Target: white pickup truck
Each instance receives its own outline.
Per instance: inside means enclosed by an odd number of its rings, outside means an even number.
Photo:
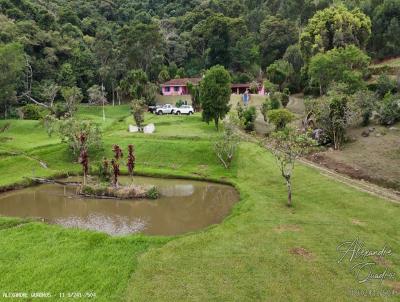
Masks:
[[[194,112],[194,110],[192,106],[188,105],[183,105],[180,107],[175,107],[169,104],[166,104],[162,106],[158,106],[154,108],[152,108],[154,113],[158,114],[156,115],[170,114],[174,114],[179,115],[183,114],[192,115]]]
[[[173,106],[169,104],[165,104],[165,105],[156,108],[155,113],[159,115],[168,114],[173,114],[175,107],[173,107]]]

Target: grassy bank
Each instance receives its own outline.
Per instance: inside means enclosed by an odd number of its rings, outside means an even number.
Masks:
[[[142,173],[183,176],[229,181],[235,184],[241,193],[241,202],[235,206],[231,215],[221,224],[193,234],[169,238],[130,236],[115,238],[92,232],[64,229],[39,223],[0,217],[0,270],[2,277],[0,291],[26,291],[35,290],[57,292],[96,292],[98,301],[347,301],[366,301],[363,297],[350,297],[348,291],[352,288],[371,288],[379,283],[359,284],[349,270],[350,262],[339,263],[336,248],[342,242],[359,238],[370,248],[382,248],[385,244],[391,247],[394,254],[383,261],[376,260],[378,270],[390,269],[400,275],[400,255],[398,217],[400,213],[399,206],[369,195],[324,177],[309,167],[297,166],[294,178],[294,208],[288,209],[285,205],[285,187],[272,155],[255,144],[242,143],[232,169],[227,171],[222,168],[213,154],[213,141],[217,134],[212,125],[203,124],[200,117],[146,116],[146,121],[155,123],[157,131],[154,135],[128,134],[126,130],[131,121],[127,107],[117,107],[107,112],[108,119],[104,125],[104,151],[99,151],[94,160],[104,154],[111,155],[111,145],[117,143],[125,148],[130,143],[135,144],[137,151],[137,172]],[[41,127],[32,122],[32,135],[39,138],[23,144],[26,128],[16,129],[21,121],[11,121],[10,131],[0,136],[12,138],[2,145],[1,149],[24,151],[20,156],[2,153],[0,164],[0,186],[9,185],[32,173],[38,176],[50,176],[60,172],[79,171],[79,166],[74,163],[66,147],[53,138],[48,142]],[[102,122],[101,108],[82,108],[78,116]],[[398,278],[391,282],[384,282],[384,289],[399,288]],[[36,160],[28,157],[39,158],[49,164],[49,169],[41,168]],[[388,301],[400,301],[398,295],[390,297]],[[380,297],[368,301],[383,301]]]

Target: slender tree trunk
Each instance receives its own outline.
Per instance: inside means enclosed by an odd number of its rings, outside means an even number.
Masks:
[[[338,150],[339,149],[338,146],[338,138],[336,132],[337,131],[333,131],[334,139],[334,150]]]
[[[116,91],[118,102],[118,104],[121,105],[121,100],[120,95],[118,90]]]
[[[103,82],[101,87],[102,91],[102,96],[103,100],[102,104],[103,118],[103,122],[107,121],[106,120],[105,109],[105,100],[104,87]]]
[[[115,105],[115,93],[114,84],[112,84],[112,100],[113,108]]]
[[[214,118],[216,129],[219,130],[219,118],[217,117],[215,118]]]
[[[288,202],[287,206],[290,207],[292,206],[292,196],[291,181],[290,177],[287,177],[286,179],[288,194]]]

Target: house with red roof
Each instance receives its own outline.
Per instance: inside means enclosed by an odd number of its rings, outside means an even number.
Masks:
[[[189,95],[188,87],[188,83],[192,83],[194,85],[199,85],[201,78],[184,78],[180,79],[173,79],[168,81],[161,85],[162,95],[166,96],[170,96]],[[250,83],[245,83],[243,84],[232,84],[231,88],[233,94],[243,94],[247,91],[250,91],[251,85]],[[264,96],[265,92],[264,86],[260,84],[256,93]]]
[[[183,78],[181,79],[173,79],[161,85],[162,95],[168,96],[187,95],[189,94],[188,87],[187,88],[188,83],[193,83],[191,84],[196,85],[200,84],[201,78]]]

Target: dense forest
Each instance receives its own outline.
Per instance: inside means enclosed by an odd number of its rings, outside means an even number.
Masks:
[[[326,69],[324,58],[314,56],[350,46],[355,48],[336,53],[330,53],[333,70],[339,62],[352,61],[351,69],[358,68],[361,77],[365,77],[364,70],[370,58],[377,60],[400,55],[400,0],[348,0],[341,2],[325,0],[189,0],[105,0],[101,1],[83,0],[0,0],[0,88],[1,112],[4,116],[12,103],[22,104],[32,102],[48,104],[59,98],[67,99],[73,94],[86,101],[95,100],[104,92],[110,102],[129,97],[146,96],[149,102],[158,90],[157,84],[172,78],[198,76],[211,66],[222,65],[231,72],[234,82],[249,82],[267,77],[275,83],[287,82],[288,74],[292,74],[289,87],[291,91],[309,88],[324,92],[324,79],[320,73]],[[141,83],[136,88],[132,90],[133,83]],[[349,82],[355,83],[354,76]]]

